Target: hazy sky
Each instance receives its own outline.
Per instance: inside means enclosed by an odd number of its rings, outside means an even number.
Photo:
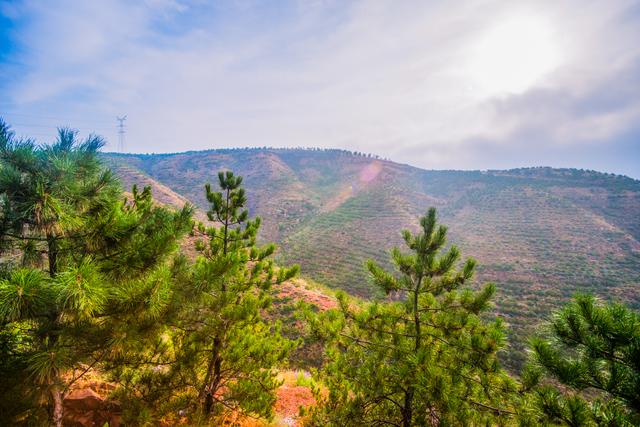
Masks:
[[[588,168],[640,177],[640,1],[536,0],[528,1],[330,1],[186,1],[176,0],[118,1],[0,1],[0,113],[18,134],[49,141],[58,125],[70,125],[84,134],[93,131],[106,137],[112,150],[117,149],[116,115],[127,115],[126,151],[134,152],[167,152],[235,146],[323,146],[370,152],[425,168],[479,169],[542,165]]]

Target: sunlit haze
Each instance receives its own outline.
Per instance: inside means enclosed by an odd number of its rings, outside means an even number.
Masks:
[[[518,94],[526,91],[545,78],[551,72],[560,66],[560,40],[554,39],[552,30],[546,22],[535,17],[525,16],[506,16],[503,22],[493,26],[487,30],[486,34],[482,34],[474,45],[469,70],[473,88],[479,91],[482,96],[496,96],[508,94]]]

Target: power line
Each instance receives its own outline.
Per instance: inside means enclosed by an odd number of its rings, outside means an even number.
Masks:
[[[12,122],[9,123],[11,127],[18,126],[30,128],[32,127],[41,128],[52,129],[56,130],[62,126],[49,125],[47,124],[23,123],[18,123]],[[115,130],[114,128],[98,127],[87,126],[83,126],[79,128],[74,126],[72,129],[90,129],[93,131],[111,131]]]
[[[62,122],[72,122],[95,123],[99,123],[103,125],[113,122],[105,120],[83,119],[79,119],[67,117],[52,116],[46,115],[28,114],[20,113],[4,112],[0,114],[0,116],[12,116],[30,118],[49,120],[54,120]]]

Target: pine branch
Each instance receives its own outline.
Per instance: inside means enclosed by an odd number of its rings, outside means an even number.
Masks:
[[[485,404],[471,400],[467,401],[472,404],[483,408],[491,411],[501,416],[501,415],[505,414],[512,415],[517,415],[517,413],[512,411],[495,407]]]

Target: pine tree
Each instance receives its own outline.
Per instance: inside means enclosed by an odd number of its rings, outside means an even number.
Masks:
[[[98,151],[105,143],[95,135],[79,143],[73,130],[61,129],[56,144],[39,146],[30,140],[17,139],[4,122],[0,121],[0,239],[2,254],[2,274],[0,278],[0,330],[7,339],[8,353],[17,366],[24,366],[23,385],[42,391],[49,399],[50,418],[55,426],[62,426],[64,397],[72,385],[88,372],[116,355],[147,326],[151,325],[166,292],[166,258],[177,246],[175,241],[191,227],[191,210],[188,206],[177,213],[153,206],[150,189],[140,192],[134,187],[131,200],[124,199],[120,185],[111,172],[103,167],[98,157]],[[130,324],[133,316],[139,321]],[[17,401],[25,396],[15,395]],[[37,417],[36,411],[27,415]]]
[[[509,397],[515,390],[515,384],[499,366],[496,353],[504,345],[504,331],[499,320],[489,324],[480,318],[496,288],[491,283],[478,292],[463,288],[472,278],[475,262],[469,259],[459,268],[460,253],[454,245],[445,250],[447,227],[436,224],[436,209],[430,209],[427,215],[420,219],[420,233],[414,234],[405,230],[402,235],[410,253],[403,253],[396,247],[391,254],[397,273],[388,272],[371,260],[366,265],[375,283],[388,294],[393,294],[395,301],[386,300],[368,303],[359,303],[342,295],[338,296],[340,308],[317,315],[307,313],[311,328],[328,340],[326,355],[327,361],[319,377],[327,390],[315,390],[319,406],[310,413],[310,425],[390,425],[394,426],[468,424],[481,424],[499,422],[514,413]]]
[[[573,426],[602,425],[613,426],[640,425],[640,316],[629,308],[617,303],[602,303],[590,295],[579,294],[565,307],[556,313],[550,324],[550,334],[546,337],[538,336],[531,339],[532,362],[523,375],[531,384],[540,413],[539,421]],[[550,383],[533,388],[543,373],[563,385],[568,392],[564,393]]]
[[[212,227],[199,229],[208,237],[208,244],[200,244],[198,248],[204,256],[195,265],[195,279],[207,308],[216,317],[205,327],[208,339],[202,342],[209,351],[205,356],[208,361],[199,393],[205,413],[218,412],[224,407],[261,416],[271,417],[275,389],[280,385],[273,367],[286,359],[293,344],[282,337],[278,325],[271,328],[260,318],[260,311],[269,307],[271,300],[268,292],[272,286],[294,277],[298,271],[297,267],[275,270],[273,262],[269,259],[275,251],[275,245],[271,244],[261,248],[255,246],[261,218],[249,219],[246,207],[247,200],[242,185],[242,178],[229,171],[219,173],[220,192],[213,192],[210,185],[206,185],[206,196],[212,208],[207,212],[209,220],[219,223],[219,228]]]
[[[272,287],[295,276],[299,267],[276,268],[271,258],[276,248],[273,244],[260,247],[255,243],[261,219],[250,219],[246,205],[247,201],[241,178],[229,171],[218,174],[220,191],[213,191],[210,185],[206,185],[206,195],[211,207],[207,214],[214,225],[206,227],[201,223],[194,232],[197,238],[196,247],[200,255],[192,266],[185,269],[183,278],[176,285],[175,312],[168,317],[170,343],[153,356],[157,363],[143,372],[129,373],[138,377],[131,385],[138,395],[143,388],[156,401],[165,400],[169,411],[187,411],[195,420],[199,415],[219,420],[230,415],[271,418],[275,401],[275,390],[281,385],[276,368],[286,362],[289,352],[297,344],[281,336],[279,323],[268,323],[261,317],[270,310]],[[199,408],[193,408],[193,403],[199,404]],[[165,366],[169,369],[156,369]]]

